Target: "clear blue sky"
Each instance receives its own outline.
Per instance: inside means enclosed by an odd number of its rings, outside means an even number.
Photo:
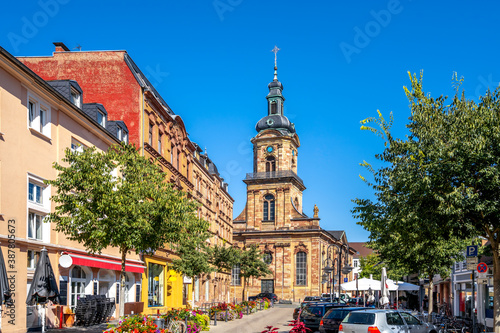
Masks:
[[[383,142],[372,134],[360,131],[359,120],[376,115],[377,108],[386,116],[393,110],[395,121],[393,132],[399,137],[404,136],[409,110],[402,86],[409,84],[407,71],[418,72],[424,69],[424,88],[433,95],[452,94],[451,78],[454,71],[465,78],[465,95],[475,99],[488,88],[495,88],[500,82],[498,16],[500,4],[495,2],[401,0],[397,1],[276,1],[248,0],[167,1],[108,1],[42,0],[38,1],[10,1],[2,5],[0,16],[0,45],[16,56],[50,55],[54,48],[51,42],[60,41],[72,49],[80,45],[82,50],[127,50],[174,111],[183,118],[191,138],[207,151],[230,186],[230,193],[235,200],[233,214],[238,215],[245,205],[246,189],[242,180],[247,172],[252,172],[252,154],[250,139],[256,134],[255,124],[266,112],[267,85],[273,78],[274,54],[269,51],[276,45],[282,50],[278,53],[279,80],[284,84],[285,113],[295,125],[302,145],[299,151],[299,175],[307,186],[303,203],[307,214],[311,216],[314,204],[318,204],[322,227],[329,230],[346,230],[349,241],[367,241],[369,234],[357,224],[350,212],[354,197],[371,198],[373,193],[359,178],[359,174],[370,175],[358,164],[364,160],[375,162],[374,155],[383,150]]]

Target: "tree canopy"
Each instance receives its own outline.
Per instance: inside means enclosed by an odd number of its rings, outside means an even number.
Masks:
[[[122,296],[125,288],[125,266],[126,256],[129,251],[151,252],[168,243],[175,243],[182,240],[182,230],[195,228],[199,221],[195,215],[197,204],[188,199],[184,193],[177,190],[164,180],[164,175],[157,166],[141,156],[133,145],[122,144],[111,147],[107,152],[100,152],[94,147],[87,148],[82,152],[67,150],[61,164],[54,162],[54,168],[60,173],[56,179],[46,182],[56,188],[56,194],[51,198],[56,205],[55,211],[48,215],[47,221],[55,222],[55,230],[65,233],[68,238],[79,242],[91,253],[99,253],[107,247],[116,247],[120,249],[122,260],[121,292]],[[120,297],[120,315],[123,315],[123,301],[124,297]]]
[[[391,269],[402,270],[408,274],[417,273],[426,275],[430,280],[430,289],[432,289],[432,278],[437,274],[448,276],[453,263],[463,259],[463,252],[466,245],[470,244],[480,228],[472,225],[466,216],[466,210],[472,213],[470,200],[476,201],[477,193],[467,185],[475,182],[477,174],[464,171],[474,165],[470,159],[481,144],[471,142],[479,129],[475,103],[457,95],[447,104],[448,98],[441,96],[435,99],[425,94],[422,89],[422,76],[410,75],[411,89],[404,88],[410,103],[411,113],[410,121],[407,127],[410,133],[404,140],[393,138],[391,134],[392,118],[387,122],[379,111],[379,118],[368,118],[362,122],[362,130],[368,130],[384,138],[385,151],[375,156],[383,164],[379,169],[375,169],[368,163],[363,163],[373,176],[373,182],[362,179],[374,189],[376,200],[356,199],[353,214],[360,220],[360,224],[371,233],[369,246],[376,250],[380,257]],[[368,127],[371,122],[376,127]]]

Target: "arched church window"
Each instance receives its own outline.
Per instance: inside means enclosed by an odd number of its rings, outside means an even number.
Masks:
[[[277,105],[276,101],[272,101],[274,102],[271,102],[271,114],[277,114]]]
[[[275,217],[275,203],[274,196],[270,194],[269,194],[264,197],[263,208],[263,220],[266,221],[274,221]]]
[[[298,252],[296,255],[296,285],[307,285],[307,254],[304,252]]]
[[[274,156],[270,156],[266,158],[266,172],[275,172],[276,170],[276,161]]]

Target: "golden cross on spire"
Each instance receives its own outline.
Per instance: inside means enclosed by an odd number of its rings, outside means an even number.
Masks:
[[[275,67],[277,67],[277,53],[280,49],[275,45],[275,46],[271,52],[275,53]]]

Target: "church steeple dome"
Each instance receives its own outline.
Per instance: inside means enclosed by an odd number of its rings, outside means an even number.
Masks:
[[[269,92],[266,98],[268,102],[268,116],[264,117],[257,124],[255,129],[259,132],[266,129],[272,128],[280,130],[284,130],[290,134],[295,133],[294,124],[289,121],[287,117],[284,116],[284,103],[285,99],[282,93],[283,87],[282,83],[278,81],[277,72],[277,53],[279,50],[276,45],[272,51],[275,54],[274,79],[268,84]]]

